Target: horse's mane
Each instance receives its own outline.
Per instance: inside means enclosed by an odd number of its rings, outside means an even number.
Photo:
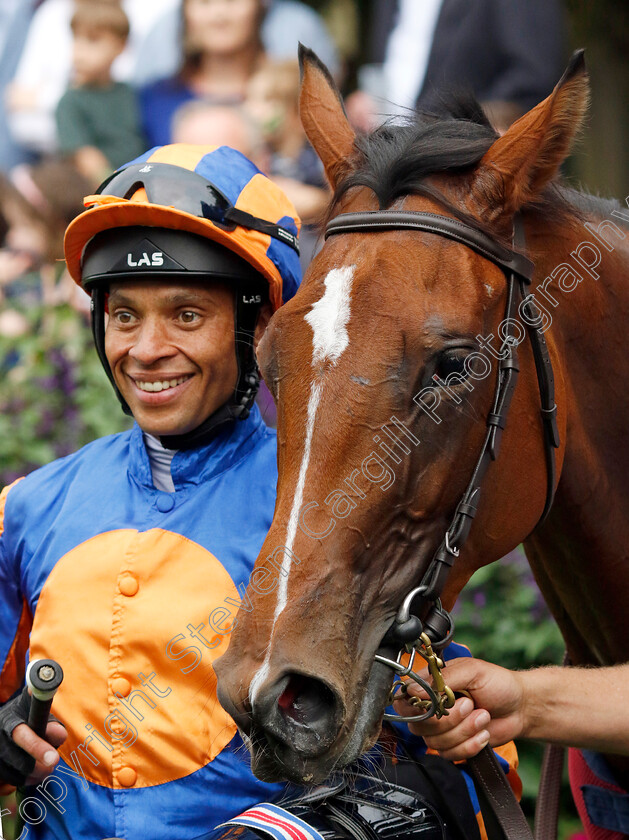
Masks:
[[[583,214],[604,217],[608,217],[615,210],[622,210],[623,206],[619,200],[603,197],[572,189],[565,187],[561,188],[570,204]]]
[[[475,97],[467,92],[442,95],[439,108],[431,112],[414,112],[403,122],[387,122],[370,134],[357,135],[355,153],[349,162],[350,169],[337,186],[330,207],[330,215],[339,200],[353,187],[368,187],[375,193],[381,210],[389,207],[396,199],[408,195],[424,195],[437,201],[460,219],[496,239],[500,236],[485,223],[454,206],[428,180],[430,176],[442,173],[469,174],[498,137]],[[585,203],[574,199],[579,193],[564,188],[559,179],[555,179],[529,207],[556,220],[574,220],[582,215]]]

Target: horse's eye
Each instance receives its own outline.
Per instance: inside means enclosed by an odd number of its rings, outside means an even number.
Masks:
[[[446,350],[438,355],[435,372],[434,376],[446,381],[448,377],[456,375],[453,384],[464,381],[468,377],[468,373],[465,368],[465,361],[470,352],[462,349],[457,349],[453,350]]]

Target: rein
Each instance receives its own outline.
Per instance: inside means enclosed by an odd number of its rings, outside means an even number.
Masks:
[[[441,605],[440,597],[450,570],[467,539],[480,501],[482,484],[490,463],[498,457],[501,439],[519,372],[517,340],[510,330],[520,306],[532,347],[539,389],[547,476],[546,500],[539,524],[545,519],[552,505],[556,481],[555,449],[560,445],[556,416],[553,369],[543,332],[536,327],[542,321],[532,293],[526,293],[534,272],[534,263],[518,251],[506,248],[484,233],[461,221],[433,213],[383,210],[341,214],[328,223],[324,238],[340,234],[382,232],[388,230],[418,230],[442,236],[465,245],[503,270],[507,285],[504,337],[500,349],[499,369],[492,406],[487,418],[487,432],[470,480],[441,543],[437,549],[418,587],[406,596],[394,622],[383,640],[384,645],[396,642],[414,649],[427,659],[421,637],[424,632],[433,647],[439,652],[450,641],[453,631],[452,617]],[[513,245],[521,250],[525,245],[523,223],[518,214],[514,220]],[[410,611],[414,604],[424,616],[423,621]],[[399,656],[394,668],[399,674],[402,670]],[[391,664],[392,660],[376,657],[381,661]]]

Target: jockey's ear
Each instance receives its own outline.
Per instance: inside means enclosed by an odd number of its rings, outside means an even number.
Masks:
[[[322,162],[330,185],[334,189],[341,178],[349,169],[348,160],[354,150],[355,134],[347,118],[338,89],[328,70],[313,51],[299,44],[299,59],[301,75],[300,108],[300,116],[307,136]]]
[[[524,205],[538,198],[544,188],[557,174],[560,166],[569,153],[571,145],[582,124],[589,102],[589,86],[583,49],[574,53],[561,79],[548,97],[519,119],[499,138],[495,141],[480,161],[472,187],[474,197],[482,209],[489,211],[489,217],[510,216]]]

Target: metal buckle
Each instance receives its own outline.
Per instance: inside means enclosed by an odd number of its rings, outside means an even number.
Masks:
[[[454,546],[451,546],[449,540],[449,533],[450,532],[446,531],[445,536],[445,545],[446,551],[454,557],[458,557],[460,553],[459,549]]]
[[[384,719],[400,722],[419,722],[434,716],[440,718],[448,714],[448,709],[454,705],[455,699],[454,693],[445,683],[442,673],[445,664],[434,652],[429,638],[426,633],[422,633],[419,639],[401,649],[395,661],[377,654],[375,660],[393,669],[400,678],[408,678],[420,686],[428,696],[428,700],[414,697],[409,700],[411,705],[425,710],[421,715],[405,716],[385,712]],[[435,687],[432,687],[412,669],[417,655],[421,656],[427,664]],[[408,694],[407,684],[398,682],[394,682],[386,705],[391,705],[399,693],[403,696]],[[406,654],[410,656],[408,664],[404,665],[401,661]]]

